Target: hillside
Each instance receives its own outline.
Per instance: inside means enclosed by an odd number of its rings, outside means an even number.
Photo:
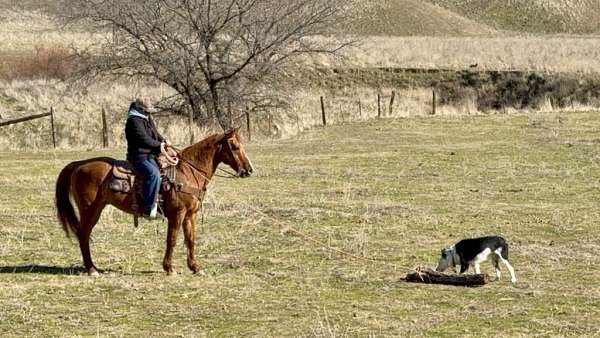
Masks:
[[[350,31],[355,34],[368,35],[411,36],[419,35],[424,36],[462,36],[485,35],[493,34],[495,30],[486,25],[466,18],[449,10],[425,1],[417,0],[381,0],[377,1],[369,0],[358,0],[354,2],[353,7]]]
[[[539,33],[568,33],[581,34],[600,33],[600,6],[597,0],[429,0],[433,3],[471,19],[493,27],[497,29],[522,32]]]

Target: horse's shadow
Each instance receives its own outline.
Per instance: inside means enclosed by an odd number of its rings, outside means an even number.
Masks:
[[[86,273],[86,269],[81,266],[72,266],[66,267],[35,264],[23,264],[25,265],[7,266],[0,266],[0,274],[11,274],[24,273],[41,274],[64,275],[78,275]]]
[[[82,266],[69,266],[65,267],[61,266],[55,266],[36,264],[22,264],[24,265],[6,266],[0,266],[0,274],[25,274],[29,273],[34,274],[63,275],[87,275],[87,270]],[[111,274],[109,273],[126,274],[125,272],[110,269],[98,269],[99,274]],[[141,274],[143,275],[161,273],[156,271],[141,271],[137,273],[129,273],[132,274]]]

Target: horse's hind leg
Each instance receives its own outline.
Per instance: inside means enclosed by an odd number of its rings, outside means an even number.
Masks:
[[[97,269],[93,263],[91,256],[90,247],[89,245],[91,233],[98,220],[105,205],[100,205],[100,206],[92,204],[92,205],[84,209],[81,213],[80,228],[77,234],[81,252],[86,270],[90,276],[94,276],[98,275]]]
[[[195,213],[188,213],[184,220],[183,225],[185,240],[185,244],[187,248],[187,264],[189,269],[194,273],[198,273],[200,266],[196,260],[194,251],[195,247]]]

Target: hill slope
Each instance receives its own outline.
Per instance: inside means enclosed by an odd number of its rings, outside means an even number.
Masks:
[[[411,36],[415,35],[438,36],[465,36],[494,34],[495,30],[486,25],[466,18],[449,10],[422,0],[358,0],[353,3],[351,32],[355,34],[370,35]]]
[[[470,19],[489,25],[498,29],[534,33],[574,33],[579,34],[600,33],[600,5],[597,0],[430,0],[430,2],[456,12]]]

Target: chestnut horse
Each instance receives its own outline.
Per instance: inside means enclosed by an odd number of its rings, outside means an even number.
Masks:
[[[187,248],[187,265],[194,274],[201,270],[194,253],[195,237],[195,217],[201,206],[203,193],[220,163],[228,164],[240,177],[248,177],[254,170],[242,144],[238,128],[224,133],[211,136],[181,151],[179,163],[176,168],[176,184],[180,189],[173,188],[163,194],[165,204],[164,213],[168,221],[168,228],[163,268],[169,275],[173,273],[172,256],[179,228],[183,225],[185,244]],[[112,191],[109,187],[113,158],[103,157],[73,162],[67,165],[59,174],[56,185],[56,205],[58,218],[67,236],[71,233],[75,234],[78,240],[85,267],[90,275],[97,275],[98,271],[91,258],[89,242],[91,233],[99,218],[104,207],[108,204],[128,213],[134,214],[133,192],[125,193]],[[79,212],[78,218],[70,198],[75,202]]]

